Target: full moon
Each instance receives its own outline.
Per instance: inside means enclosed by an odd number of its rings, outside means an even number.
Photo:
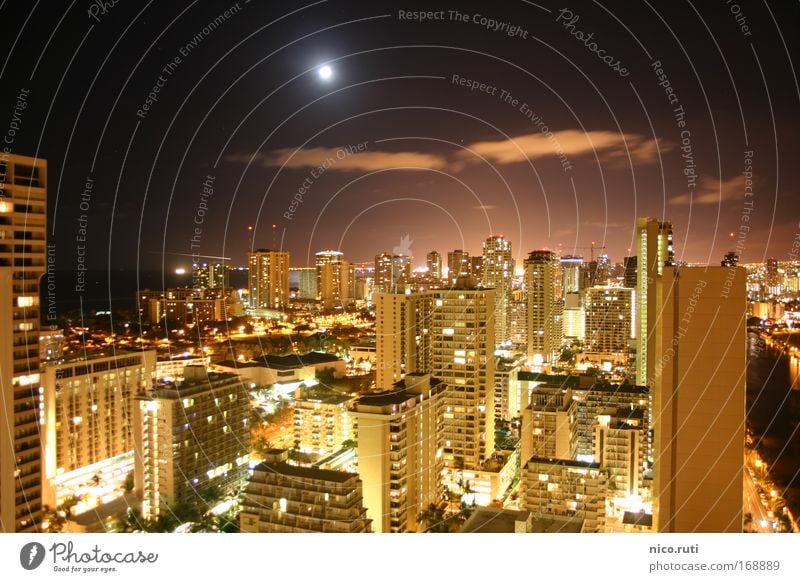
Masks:
[[[330,79],[332,76],[332,69],[329,65],[325,65],[321,67],[320,67],[318,71],[319,75],[321,79],[326,80]]]

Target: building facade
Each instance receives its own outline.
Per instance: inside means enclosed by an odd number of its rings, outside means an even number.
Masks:
[[[563,298],[562,289],[562,278],[559,261],[552,251],[541,250],[531,252],[524,264],[528,306],[528,358],[536,364],[555,361],[560,350],[563,332],[562,325]]]
[[[149,393],[136,398],[134,409],[134,445],[135,453],[134,490],[142,500],[142,515],[150,520],[168,512],[177,503],[199,504],[207,509],[206,497],[214,490],[235,494],[246,482],[250,448],[249,421],[249,403],[247,393],[238,375],[207,372],[203,366],[186,366],[183,382],[160,385]]]
[[[0,532],[40,532],[39,519],[41,514],[43,465],[40,429],[43,400],[39,368],[39,329],[42,316],[40,302],[40,281],[51,263],[51,250],[47,243],[47,160],[3,153],[0,157],[0,330],[4,331],[0,344],[0,420],[3,428],[0,435]],[[87,186],[90,196],[92,184]]]
[[[280,251],[260,249],[248,253],[250,306],[254,309],[269,309],[280,310],[287,306],[289,299],[289,276],[290,256],[288,251]]]
[[[246,533],[370,533],[371,527],[363,502],[361,481],[357,474],[288,464],[286,451],[273,451],[266,461],[256,466],[246,488],[240,518],[240,530]]]

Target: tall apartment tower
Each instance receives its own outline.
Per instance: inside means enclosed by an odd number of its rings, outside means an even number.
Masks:
[[[430,311],[432,299],[429,293],[398,294],[394,293],[376,293],[374,297],[376,321],[376,385],[378,389],[389,389],[407,373],[430,370]]]
[[[351,298],[351,265],[344,260],[342,251],[328,251],[316,252],[317,286],[318,299],[327,308],[341,306],[347,304]]]
[[[207,372],[206,366],[186,366],[182,382],[160,384],[153,390],[136,398],[134,406],[134,444],[135,456],[134,483],[135,491],[142,499],[142,514],[150,520],[169,512],[174,504],[186,503],[208,508],[206,495],[215,489],[234,496],[246,482],[250,450],[249,441],[249,406],[247,393],[239,376],[233,374]]]
[[[412,372],[429,373],[447,384],[446,401],[444,459],[448,467],[476,468],[494,452],[494,432],[495,338],[494,329],[495,289],[477,289],[466,279],[462,279],[456,288],[440,289],[408,294],[376,294],[376,326],[377,358],[376,384],[383,389],[393,386],[397,380]]]
[[[287,306],[289,298],[289,272],[290,256],[288,251],[280,251],[261,249],[248,253],[249,275],[250,307],[257,309],[281,309]]]
[[[590,353],[627,356],[629,343],[633,332],[633,297],[634,293],[632,289],[621,287],[597,286],[586,289],[584,298],[585,322],[584,330],[585,336],[585,352]]]
[[[0,448],[0,532],[38,532],[42,501],[42,475],[41,411],[43,403],[39,369],[40,281],[45,272],[49,250],[46,245],[47,193],[47,160],[17,155],[0,153],[0,329],[2,333],[0,340]]]
[[[459,277],[468,277],[471,273],[471,265],[469,253],[462,250],[458,249],[447,253],[448,271],[448,286],[454,287]]]
[[[495,360],[494,356],[495,338],[494,326],[495,290],[465,287],[431,291],[433,306],[430,317],[431,347],[431,374],[447,384],[445,417],[443,430],[445,463],[447,468],[478,468],[494,451],[494,414]]]
[[[554,252],[545,250],[538,250],[530,253],[524,263],[528,305],[528,358],[536,362],[553,362],[557,356],[563,335],[562,322],[563,298],[560,264]]]
[[[396,292],[402,283],[410,280],[411,276],[411,267],[412,257],[404,255],[393,255],[385,252],[376,255],[374,263],[374,290],[378,292]]]
[[[568,459],[574,458],[578,447],[578,404],[573,398],[571,390],[560,386],[544,384],[536,387],[531,394],[530,404],[522,411],[522,424],[520,431],[521,459],[523,463],[532,457]]]
[[[436,251],[430,251],[426,257],[426,262],[429,276],[437,280],[441,280],[442,276],[442,258],[440,253]]]
[[[637,271],[638,257],[634,255],[632,256],[624,257],[623,263],[624,267],[624,287],[637,289]]]
[[[746,273],[743,267],[665,267],[656,285],[658,313],[656,336],[657,362],[654,369],[655,385],[653,403],[654,431],[654,524],[657,532],[742,532],[746,354]]]
[[[492,235],[483,242],[483,260],[482,285],[486,288],[494,288],[496,292],[494,322],[495,320],[495,340],[498,345],[507,343],[510,339],[510,314],[511,286],[513,273],[512,243],[500,235]]]
[[[354,404],[353,413],[359,425],[358,452],[358,471],[363,483],[364,499],[375,532],[404,532],[417,530],[417,517],[432,503],[439,503],[442,498],[440,475],[443,466],[441,429],[444,411],[445,384],[429,375],[411,373],[390,390],[362,395]]]
[[[583,279],[581,271],[584,263],[583,257],[579,256],[566,255],[560,258],[560,262],[562,270],[563,284],[563,294],[578,293],[583,289]]]
[[[657,315],[655,288],[657,276],[662,275],[664,266],[674,265],[674,256],[672,226],[671,222],[663,222],[650,218],[638,218],[637,223],[637,274],[636,297],[636,384],[653,386],[653,368],[656,356],[655,349],[655,328]]]

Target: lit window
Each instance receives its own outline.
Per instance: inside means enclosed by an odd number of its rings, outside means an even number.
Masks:
[[[17,298],[17,303],[18,307],[29,307],[33,306],[34,302],[34,298],[30,296],[22,296]]]

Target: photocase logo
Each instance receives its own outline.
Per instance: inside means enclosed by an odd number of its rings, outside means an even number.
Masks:
[[[37,542],[31,542],[24,545],[20,551],[20,562],[23,568],[27,570],[33,570],[39,567],[42,563],[45,557],[46,553],[44,546]]]
[[[399,245],[393,248],[393,254],[395,255],[412,256],[411,246],[412,240],[410,240],[410,235],[407,234],[401,237]]]

